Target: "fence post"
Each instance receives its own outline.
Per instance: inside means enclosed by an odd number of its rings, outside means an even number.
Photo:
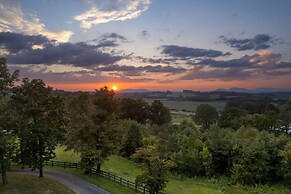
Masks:
[[[143,193],[145,194],[146,193],[145,188],[145,186],[143,186],[144,190]]]
[[[51,161],[51,166],[54,167],[54,161]]]
[[[64,162],[64,170],[66,167],[66,162]]]

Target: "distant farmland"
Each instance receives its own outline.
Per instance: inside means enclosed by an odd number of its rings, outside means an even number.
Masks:
[[[226,104],[226,102],[224,101],[219,101],[215,102],[211,101],[207,102],[201,102],[183,101],[173,101],[161,99],[157,99],[159,100],[166,106],[171,109],[174,110],[181,110],[195,112],[196,108],[199,104],[208,104],[214,107],[219,111],[222,111],[224,108]],[[143,99],[149,103],[151,103],[155,100],[153,99]]]

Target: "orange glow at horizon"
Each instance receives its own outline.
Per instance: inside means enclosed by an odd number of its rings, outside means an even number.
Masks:
[[[58,89],[68,91],[93,91],[102,87],[106,86],[114,90],[115,86],[118,91],[126,89],[146,89],[154,91],[167,91],[165,90],[174,91],[190,90],[205,91],[212,91],[218,88],[223,88],[227,89],[233,87],[238,87],[250,89],[253,89],[266,86],[271,87],[275,87],[279,85],[282,88],[291,88],[290,82],[285,81],[289,79],[288,76],[283,76],[276,79],[251,79],[247,81],[245,80],[218,80],[214,81],[206,80],[193,80],[189,81],[187,80],[170,82],[168,83],[146,82],[119,82],[118,84],[113,82],[105,83],[106,82],[98,83],[51,83],[47,82],[47,85],[51,86],[55,89]]]

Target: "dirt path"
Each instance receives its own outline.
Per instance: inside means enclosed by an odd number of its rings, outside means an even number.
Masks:
[[[54,170],[44,170],[44,177],[46,177],[54,180],[64,185],[65,185],[73,191],[79,194],[109,194],[109,192],[97,187],[94,185],[77,176],[65,172]],[[16,173],[20,173],[38,175],[38,171],[32,171],[29,169],[23,169],[23,170],[19,168],[14,168],[9,172]]]

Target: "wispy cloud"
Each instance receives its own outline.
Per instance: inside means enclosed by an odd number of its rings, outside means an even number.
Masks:
[[[80,21],[81,23],[81,27],[87,29],[91,28],[94,25],[103,23],[107,23],[113,21],[122,21],[132,19],[137,17],[143,12],[147,10],[150,4],[150,0],[135,0],[127,1],[113,0],[115,1],[110,1],[106,4],[97,8],[97,6],[92,8],[84,13],[83,13],[79,15],[75,16],[75,20]]]
[[[22,12],[21,6],[19,0],[4,0],[0,2],[0,32],[22,32],[29,35],[38,35],[40,34],[45,36],[49,38],[50,39],[56,40],[60,42],[66,42],[70,39],[73,34],[73,32],[65,30],[56,32],[52,32],[47,30],[46,27],[40,20],[36,15],[28,15]]]

